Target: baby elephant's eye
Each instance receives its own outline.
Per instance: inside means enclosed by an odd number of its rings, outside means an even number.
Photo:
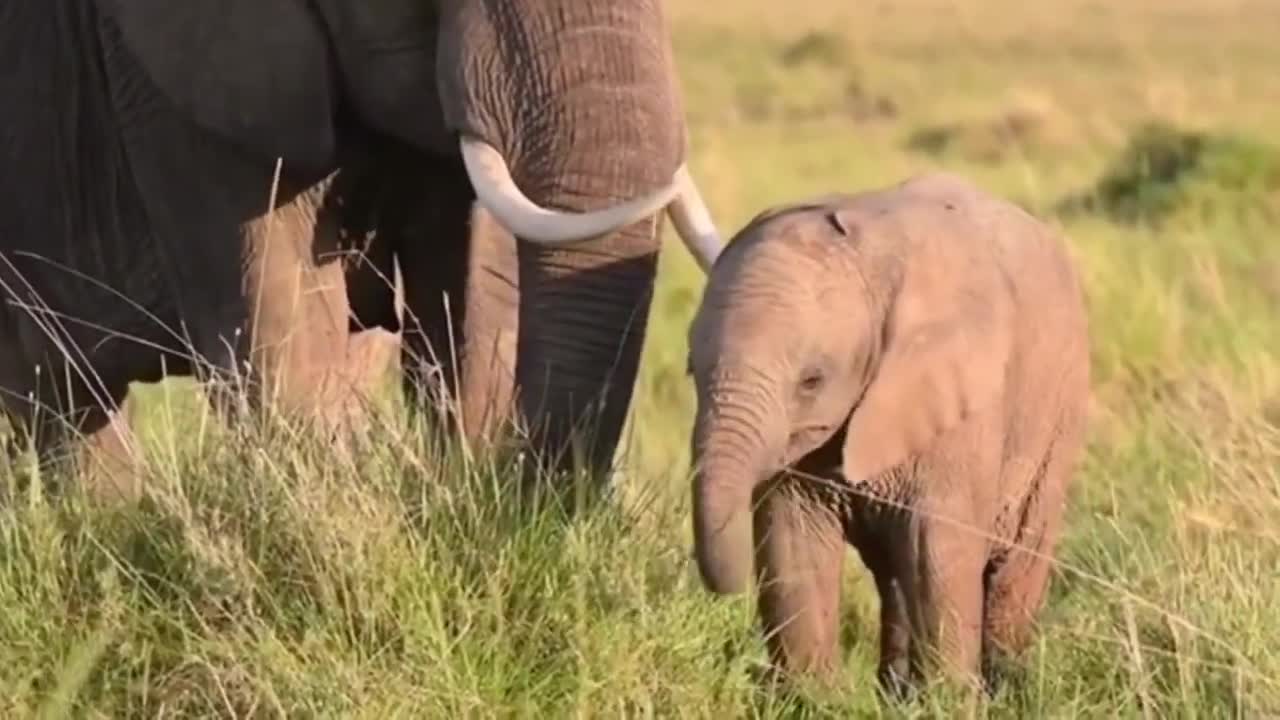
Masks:
[[[814,370],[805,373],[802,377],[800,383],[800,389],[806,393],[811,393],[820,389],[824,381],[824,377],[820,371]]]

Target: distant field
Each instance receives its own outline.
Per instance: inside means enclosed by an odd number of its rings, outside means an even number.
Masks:
[[[1269,0],[1055,0],[880,0],[668,0],[691,128],[694,172],[723,229],[730,234],[765,206],[815,194],[885,185],[932,167],[960,172],[1063,227],[1085,276],[1094,342],[1094,409],[1088,456],[1072,494],[1060,572],[1042,618],[1040,640],[982,713],[995,717],[1263,717],[1280,715],[1280,353],[1280,162],[1267,153],[1280,136],[1280,4]],[[574,525],[548,515],[525,523],[494,501],[492,485],[511,474],[502,464],[463,469],[461,459],[440,460],[402,427],[389,428],[369,454],[346,466],[287,433],[232,440],[209,422],[208,440],[190,441],[206,423],[185,390],[149,389],[148,418],[158,477],[171,486],[154,508],[120,514],[35,501],[0,511],[0,717],[24,717],[60,697],[83,707],[82,717],[436,717],[547,716],[777,717],[958,716],[941,694],[904,706],[882,705],[874,692],[877,601],[852,554],[843,620],[847,688],[778,698],[755,690],[751,672],[764,659],[751,598],[716,602],[703,593],[689,556],[688,433],[692,415],[685,335],[703,280],[669,230],[632,425],[625,509],[602,510]],[[1104,212],[1062,213],[1063,200],[1091,189],[1149,121],[1228,140],[1209,171],[1247,179],[1189,185],[1167,220],[1134,222]]]

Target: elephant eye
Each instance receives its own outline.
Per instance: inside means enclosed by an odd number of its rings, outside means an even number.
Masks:
[[[814,369],[805,372],[801,377],[799,385],[800,389],[805,393],[812,393],[820,389],[824,381],[823,374],[818,370]]]

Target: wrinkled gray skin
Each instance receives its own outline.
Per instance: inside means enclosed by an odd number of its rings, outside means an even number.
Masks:
[[[845,543],[853,545],[874,577],[881,599],[880,680],[898,690],[919,681],[933,659],[955,676],[976,680],[992,649],[1016,654],[1028,641],[1032,619],[1044,596],[1070,475],[1082,449],[1089,384],[1087,323],[1078,279],[1060,238],[1023,211],[946,174],[926,174],[890,188],[778,208],[759,216],[737,235],[716,263],[690,332],[691,370],[696,386],[694,525],[698,563],[706,586],[718,594],[743,591],[754,564],[761,615],[775,669],[830,677],[836,666],[840,572]],[[1039,554],[1018,553],[1015,544]]]
[[[339,413],[352,384],[368,382],[359,330],[400,328],[389,279],[397,261],[404,280],[406,385],[418,390],[429,375],[461,389],[463,407],[504,409],[518,381],[520,411],[536,422],[535,449],[558,451],[591,407],[604,406],[588,459],[597,468],[610,461],[630,402],[651,297],[658,248],[656,215],[588,241],[552,249],[514,239],[480,210],[457,149],[463,135],[496,147],[525,195],[542,207],[580,213],[614,205],[668,184],[683,160],[685,129],[659,0],[601,3],[594,0],[389,0],[363,3],[350,0],[13,0],[0,5],[0,151],[7,182],[0,200],[0,254],[8,306],[0,316],[0,382],[9,416],[26,424],[33,394],[59,411],[87,407],[72,425],[108,448],[123,443],[125,424],[104,411],[125,401],[128,381],[146,381],[190,370],[188,346],[217,374],[243,375],[249,367],[283,405],[326,416]],[[62,320],[52,339],[23,305],[35,302]],[[278,157],[282,161],[274,218],[266,218]],[[51,424],[41,435],[46,452],[58,446],[61,435]],[[469,433],[490,421],[468,416]],[[338,259],[357,249],[368,259]],[[80,368],[66,367],[64,349]]]

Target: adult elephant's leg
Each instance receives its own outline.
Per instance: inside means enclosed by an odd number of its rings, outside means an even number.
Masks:
[[[339,172],[264,216],[245,224],[244,234],[246,249],[246,296],[250,342],[249,356],[259,382],[254,388],[255,400],[303,417],[316,417],[331,429],[347,419],[356,408],[354,364],[348,354],[348,306],[340,244],[342,198],[358,179]]]
[[[132,431],[132,424],[136,415],[132,397],[126,393],[115,409],[94,408],[80,429],[84,439],[80,455],[80,463],[89,494],[99,500],[134,499],[141,494],[143,487],[139,454],[141,450]]]
[[[87,391],[84,384],[72,378],[63,383],[51,382],[46,378],[32,378],[30,400],[6,402],[5,413],[14,431],[10,452],[33,449],[46,477],[61,480],[65,472],[74,472],[89,498],[98,503],[130,502],[139,498],[143,488],[138,446],[131,430],[132,405],[127,382],[105,373],[95,376],[93,392]],[[59,367],[52,363],[45,363],[44,367]]]
[[[398,248],[405,288],[405,321],[403,361],[407,392],[415,405],[427,407],[429,412],[448,410],[442,417],[449,423],[458,423],[470,443],[491,441],[508,416],[513,393],[518,292],[515,240],[478,205],[460,162],[442,161],[425,184],[429,195],[412,200],[403,197],[398,201],[406,211],[417,207],[416,214],[398,223]]]
[[[570,470],[579,459],[594,474],[603,474],[612,460],[632,398],[650,308],[658,254],[654,218],[627,227],[603,239],[576,246],[548,248],[522,243],[519,249],[520,304],[517,373],[520,412],[533,433],[534,449],[540,451],[543,469]]]

